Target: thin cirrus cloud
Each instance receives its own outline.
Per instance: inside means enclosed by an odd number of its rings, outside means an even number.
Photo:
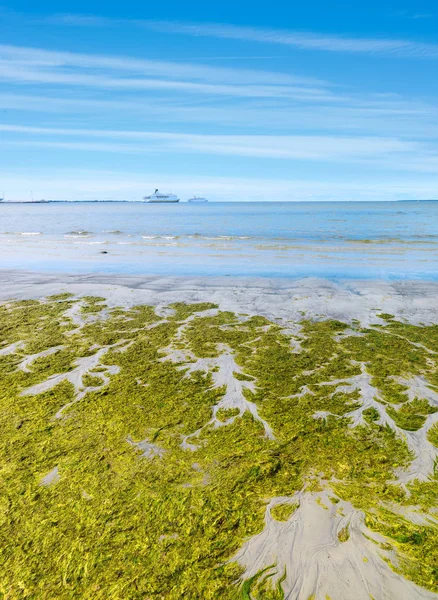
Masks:
[[[281,73],[244,69],[227,69],[219,67],[156,60],[152,61],[127,57],[98,55],[46,50],[0,44],[0,79],[10,83],[82,88],[120,92],[155,92],[168,95],[177,94],[181,120],[186,122],[190,114],[190,107],[185,109],[181,94],[192,97],[211,96],[248,99],[261,98],[273,101],[280,100],[312,104],[341,105],[346,109],[368,110],[374,114],[410,115],[430,112],[428,107],[419,107],[412,103],[400,103],[396,96],[372,95],[361,97],[349,90],[349,94],[344,93],[330,82]],[[111,97],[100,103],[102,107],[139,110],[146,103],[138,100],[124,103]],[[55,96],[51,95],[50,100],[46,105],[58,110],[68,105],[68,98],[55,103]],[[198,115],[191,111],[195,121],[200,121],[201,113],[221,115],[220,107],[216,106],[214,111],[210,105]],[[232,112],[227,107],[220,118],[227,122]],[[77,99],[77,107],[85,107],[86,102],[83,96]],[[162,114],[166,106],[161,103],[153,111]],[[262,123],[259,112],[254,122]],[[245,114],[241,118],[243,122],[249,120]],[[19,99],[19,106],[23,106],[23,98]],[[89,106],[93,107],[93,100],[89,99]],[[167,114],[172,114],[172,106]],[[316,120],[319,114],[313,113]]]
[[[317,131],[355,132],[369,135],[428,138],[438,137],[438,124],[435,105],[429,102],[404,98],[395,94],[372,94],[350,89],[348,95],[332,94],[327,87],[316,93],[296,91],[285,98],[277,95],[263,96],[252,96],[253,86],[249,86],[246,96],[215,94],[216,87],[208,87],[212,95],[205,102],[206,94],[190,93],[193,87],[189,85],[183,88],[185,93],[173,93],[173,87],[157,87],[158,97],[148,93],[153,87],[136,89],[136,80],[123,78],[122,88],[110,88],[113,93],[101,96],[101,78],[108,79],[108,74],[91,77],[89,72],[85,73],[87,85],[82,86],[81,73],[36,71],[26,66],[24,74],[21,62],[15,66],[11,75],[16,83],[33,81],[40,88],[50,87],[56,82],[59,88],[56,92],[39,89],[38,93],[20,90],[0,94],[0,110],[26,113],[47,113],[62,119],[62,115],[80,115],[82,120],[109,117],[113,123],[129,115],[144,126],[157,123],[206,124],[210,127],[237,126],[241,128],[266,131],[272,129],[284,132]],[[269,93],[277,93],[276,86],[268,86]],[[15,55],[23,61],[24,57],[21,51]],[[68,59],[75,64],[75,54]],[[3,70],[3,76],[9,76],[9,71]],[[115,84],[110,75],[110,86]]]
[[[0,79],[16,82],[27,82],[39,84],[54,84],[68,86],[74,86],[103,89],[124,90],[170,91],[242,97],[275,97],[294,98],[301,97],[330,99],[330,94],[323,95],[317,90],[310,90],[306,88],[279,86],[255,86],[223,85],[182,81],[175,81],[163,79],[148,79],[117,77],[112,77],[104,75],[82,73],[78,74],[59,72],[49,72],[45,70],[22,68],[10,65],[1,64]]]
[[[230,69],[219,67],[161,61],[150,61],[131,58],[51,51],[6,45],[0,45],[0,79],[8,82],[80,87],[110,90],[174,92],[193,94],[239,97],[271,97],[334,101],[338,97],[329,90],[326,83],[309,78],[301,78],[286,74],[244,69]]]
[[[108,69],[117,71],[134,72],[139,75],[167,77],[173,78],[177,77],[205,81],[223,83],[245,83],[288,85],[324,85],[324,82],[316,78],[297,76],[289,74],[252,69],[236,68],[229,68],[196,64],[181,61],[177,62],[141,59],[125,56],[108,56],[97,54],[88,54],[72,52],[47,50],[38,48],[17,46],[0,44],[0,61],[12,61],[17,64],[46,68],[66,67]]]
[[[125,25],[145,28],[169,34],[181,34],[200,37],[211,37],[286,46],[304,50],[386,55],[396,57],[407,57],[438,58],[438,44],[406,40],[352,37],[322,34],[310,32],[302,32],[226,24],[204,23],[200,24],[161,20],[112,19],[104,17],[69,14],[56,14],[45,20],[53,23],[76,26],[107,27]]]
[[[135,154],[150,152],[189,152],[257,158],[284,159],[323,161],[344,161],[351,162],[365,160],[377,161],[403,155],[409,156],[425,152],[420,143],[396,139],[377,137],[304,136],[252,135],[204,135],[146,131],[100,130],[86,129],[48,128],[14,125],[0,125],[0,131],[6,134],[24,135],[25,139],[5,139],[2,144],[35,146],[81,150]],[[37,141],[31,138],[38,135]],[[88,140],[102,140],[97,142]]]
[[[154,116],[167,114],[169,112],[179,119],[184,120],[193,118],[197,121],[215,119],[227,121],[227,117],[234,118],[233,110],[240,123],[249,113],[251,122],[257,122],[255,116],[260,117],[261,111],[272,108],[273,116],[278,115],[277,122],[285,126],[284,115],[297,115],[296,124],[300,122],[304,115],[315,120],[318,116],[314,106],[309,107],[307,112],[302,112],[306,107],[306,102],[293,104],[287,101],[247,101],[236,103],[224,101],[218,106],[193,104],[178,97],[177,99],[168,98],[157,103],[146,98],[127,99],[123,97],[116,99],[97,99],[93,97],[85,98],[80,94],[73,96],[38,95],[14,93],[0,93],[0,109],[28,110],[42,112],[78,112],[82,110],[100,110],[108,109],[152,112]],[[401,101],[398,97],[391,100],[372,97],[351,96],[349,106],[342,102],[339,106],[329,105],[318,110],[331,109],[330,116],[346,117],[353,116],[411,117],[434,116],[436,111],[434,106],[426,103]],[[327,113],[323,117],[327,125]],[[297,109],[301,105],[301,112]]]
[[[180,98],[174,100],[161,98],[155,102],[146,98],[121,98],[117,99],[83,98],[82,89],[79,93],[66,97],[16,93],[0,94],[0,109],[19,115],[50,115],[50,119],[62,122],[64,118],[78,117],[84,122],[110,118],[113,122],[128,114],[139,124],[146,128],[152,124],[156,127],[159,122],[164,128],[169,124],[217,127],[238,127],[247,131],[293,133],[316,131],[348,135],[374,135],[380,137],[393,137],[423,140],[435,140],[438,136],[438,124],[434,115],[434,107],[419,103],[385,102],[364,104],[360,99],[350,106],[300,103],[280,102],[272,99],[255,101],[249,99],[225,101],[217,105],[191,105]]]
[[[227,125],[268,130],[272,128],[297,132],[307,130],[368,133],[379,135],[416,136],[427,139],[436,136],[438,125],[434,116],[436,110],[425,102],[406,101],[396,95],[374,94],[360,94],[350,88],[347,95],[330,82],[281,73],[244,69],[233,69],[185,63],[59,51],[0,44],[0,80],[20,86],[20,92],[31,84],[39,90],[39,94],[8,93],[0,95],[0,108],[16,111],[83,114],[90,118],[98,111],[101,118],[105,113],[113,121],[131,114],[147,122],[192,123],[206,123],[210,127]],[[50,95],[40,93],[43,88],[51,89]],[[103,97],[101,91],[109,92]],[[52,92],[55,85],[58,93]],[[208,103],[201,100],[208,97]]]

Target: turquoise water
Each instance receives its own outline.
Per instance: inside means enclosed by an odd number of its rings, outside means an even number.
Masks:
[[[302,277],[410,279],[438,279],[438,202],[407,202],[243,203],[175,204],[116,203],[100,203],[0,204],[0,267],[69,272],[186,275],[225,275]]]

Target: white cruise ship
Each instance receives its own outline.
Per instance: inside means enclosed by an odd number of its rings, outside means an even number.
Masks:
[[[143,198],[144,201],[148,203],[174,203],[179,202],[179,198],[173,194],[169,194],[161,193],[157,188],[154,193],[150,195]]]
[[[195,196],[193,197],[188,199],[188,202],[193,203],[204,203],[208,202],[208,199],[204,197],[199,197]]]

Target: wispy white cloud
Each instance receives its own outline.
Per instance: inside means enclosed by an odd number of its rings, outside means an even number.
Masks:
[[[162,79],[149,79],[112,77],[104,75],[80,73],[74,74],[63,72],[51,72],[39,69],[20,68],[13,64],[8,65],[3,62],[0,66],[0,79],[12,82],[22,82],[44,84],[52,84],[62,86],[74,86],[112,90],[137,90],[185,92],[195,94],[205,94],[225,96],[248,97],[320,98],[329,99],[331,94],[322,95],[320,91],[306,88],[287,86],[249,85],[224,85]]]
[[[0,110],[24,113],[45,113],[62,120],[63,115],[74,115],[84,120],[95,120],[96,116],[109,118],[117,122],[129,113],[138,122],[157,125],[169,123],[188,124],[206,124],[210,127],[238,127],[256,131],[279,130],[285,133],[318,130],[324,132],[349,133],[396,137],[438,138],[438,116],[434,105],[416,101],[404,101],[396,97],[392,99],[351,94],[349,103],[318,102],[301,99],[284,101],[274,98],[254,99],[248,98],[224,99],[219,103],[205,103],[193,102],[184,98],[158,98],[118,96],[114,99],[99,97],[85,96],[82,89],[65,95],[45,95],[10,93],[0,93]]]
[[[317,78],[297,76],[278,72],[271,72],[263,70],[209,66],[183,61],[173,62],[161,60],[154,60],[140,59],[124,56],[110,56],[46,50],[38,48],[4,45],[0,45],[0,60],[13,62],[24,67],[56,68],[65,67],[72,67],[86,69],[98,69],[134,73],[138,76],[187,79],[213,83],[238,84],[300,85],[309,86],[322,86],[326,83]]]
[[[425,154],[427,149],[418,143],[394,138],[372,137],[353,137],[310,135],[306,136],[278,135],[201,135],[148,131],[103,130],[58,128],[48,128],[13,125],[0,125],[0,132],[27,136],[25,140],[3,139],[3,145],[18,144],[33,146],[105,152],[136,154],[151,152],[185,152],[258,158],[322,161],[342,161],[351,162],[365,160],[378,161],[396,156]],[[105,140],[104,142],[88,142],[90,138]],[[434,160],[433,156],[428,158],[429,162]],[[31,138],[37,136],[37,141]]]
[[[52,51],[6,45],[0,45],[0,79],[11,82],[83,87],[110,90],[145,90],[163,92],[179,92],[194,94],[242,97],[273,97],[319,99],[329,100],[337,98],[327,87],[326,83],[311,78],[297,77],[288,74],[244,69],[234,69],[192,64],[142,60],[133,58]]]
[[[438,58],[438,44],[419,42],[415,41],[379,38],[367,38],[331,35],[309,32],[302,32],[225,24],[205,23],[199,24],[176,21],[121,19],[112,19],[96,16],[88,16],[69,14],[59,14],[49,18],[50,22],[76,26],[108,27],[124,25],[147,28],[165,33],[219,38],[288,46],[303,50],[375,54],[383,54],[398,57],[411,57]]]

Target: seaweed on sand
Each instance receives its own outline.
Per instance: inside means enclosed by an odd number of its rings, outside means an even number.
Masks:
[[[378,533],[399,559],[395,568],[401,577],[438,592],[436,512],[438,483],[435,472],[423,473],[406,484],[397,483],[398,474],[408,471],[416,455],[406,435],[413,433],[434,451],[437,445],[436,425],[426,425],[434,416],[438,402],[432,401],[437,379],[437,328],[407,325],[385,315],[386,325],[366,330],[337,321],[304,321],[300,324],[299,351],[279,325],[259,316],[243,318],[209,303],[171,305],[170,310],[157,314],[152,306],[109,309],[102,298],[75,299],[65,293],[40,301],[9,302],[0,306],[0,591],[7,598],[170,598],[235,599],[239,597],[279,600],[290,584],[284,564],[267,567],[250,579],[233,559],[246,540],[263,531],[267,499],[290,496],[305,491],[327,490],[335,500],[334,509],[346,502],[365,515],[369,533]],[[216,408],[226,394],[239,394],[257,411]],[[271,509],[279,527],[294,517],[294,502],[286,502]],[[94,358],[93,366],[77,382],[74,375],[78,360]],[[214,384],[224,371],[224,355],[233,368],[225,382]],[[79,327],[72,320],[72,310],[84,307],[84,320]],[[415,386],[416,376],[429,383],[427,398]],[[52,387],[40,385],[56,376],[68,374]],[[408,519],[408,510],[421,511],[422,521]],[[353,543],[341,529],[339,540]],[[25,371],[19,365],[35,355]],[[273,436],[266,436],[265,422],[272,428]],[[187,438],[197,443],[183,445]]]

